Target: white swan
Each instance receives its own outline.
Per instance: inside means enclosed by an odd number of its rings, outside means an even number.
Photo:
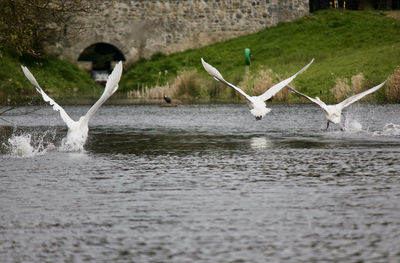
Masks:
[[[352,96],[337,104],[331,105],[327,105],[317,97],[315,99],[308,96],[294,89],[292,86],[288,85],[287,86],[291,91],[299,95],[304,97],[318,105],[323,109],[325,117],[327,121],[327,130],[330,122],[336,124],[340,124],[341,120],[342,110],[357,101],[363,98],[363,97],[376,91],[384,85],[386,81],[376,86],[358,94]],[[341,126],[341,129],[344,130],[343,126]]]
[[[267,114],[272,110],[266,107],[265,101],[269,99],[277,93],[283,88],[287,85],[298,75],[306,70],[312,63],[314,60],[313,58],[309,64],[308,64],[298,72],[292,76],[282,81],[268,89],[267,91],[262,94],[258,96],[251,96],[247,95],[244,91],[230,83],[225,80],[217,69],[207,63],[201,57],[201,61],[205,70],[217,80],[229,86],[237,91],[242,95],[248,100],[251,114],[255,116],[256,120],[260,120]]]
[[[118,84],[122,74],[122,61],[120,61],[114,68],[113,72],[109,76],[103,93],[97,102],[90,108],[88,112],[77,121],[72,120],[62,107],[60,106],[43,91],[40,87],[38,83],[32,74],[25,66],[21,66],[22,70],[29,81],[34,85],[36,89],[42,96],[45,101],[52,105],[54,110],[60,112],[61,117],[68,127],[68,132],[66,137],[62,141],[62,146],[64,150],[71,151],[77,151],[82,150],[87,138],[88,134],[88,123],[90,119],[94,114],[107,99],[112,96],[114,92],[118,89]]]

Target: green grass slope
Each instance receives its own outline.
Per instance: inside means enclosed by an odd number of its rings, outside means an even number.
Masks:
[[[98,87],[90,77],[89,74],[81,70],[74,64],[59,59],[54,57],[49,57],[41,59],[29,57],[19,57],[11,52],[2,51],[0,55],[0,105],[19,104],[25,104],[34,101],[41,101],[42,99],[39,93],[36,92],[33,86],[25,77],[21,69],[21,65],[26,65],[33,74],[43,89],[52,97],[60,102],[68,102],[73,103],[78,99],[81,103],[83,98],[98,97],[101,92],[101,87]]]
[[[249,72],[256,72],[259,67],[263,66],[271,69],[282,77],[287,77],[294,73],[315,57],[315,62],[307,71],[294,80],[297,89],[312,96],[321,96],[325,99],[331,100],[328,90],[334,87],[337,78],[349,78],[362,72],[366,80],[364,85],[372,86],[385,80],[400,63],[400,20],[386,17],[385,13],[376,11],[359,11],[337,10],[330,9],[317,12],[290,23],[283,23],[257,33],[218,43],[198,49],[166,56],[160,54],[156,55],[149,61],[142,60],[133,65],[123,76],[120,85],[120,91],[125,92],[139,87],[143,85],[153,86],[157,81],[160,85],[174,78],[178,71],[186,69],[196,69],[207,78],[206,74],[200,63],[201,57],[220,70],[225,79],[237,84],[244,76],[244,48],[251,48],[252,62]],[[385,100],[384,91],[378,91],[378,100]]]

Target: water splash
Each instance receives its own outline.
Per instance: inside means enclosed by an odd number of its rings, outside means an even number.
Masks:
[[[28,134],[26,135],[14,136],[8,140],[9,145],[8,146],[11,155],[21,157],[31,157],[35,155],[35,150],[30,143],[31,143],[31,136],[32,135]]]
[[[361,132],[363,127],[361,123],[354,119],[346,119],[344,126],[344,127],[347,132],[351,132],[353,133],[357,132]]]
[[[400,136],[400,125],[395,124],[391,123],[388,123],[390,124],[386,124],[383,128],[382,131],[376,131],[372,134],[375,136]]]
[[[35,132],[29,133],[24,133],[20,134],[16,133],[12,134],[11,138],[9,138],[7,142],[2,145],[5,149],[11,156],[20,157],[33,157],[38,155],[42,155],[49,151],[57,149],[52,142],[54,139],[56,134],[55,130],[49,130],[37,136]]]
[[[83,148],[84,144],[83,143],[76,141],[72,141],[67,139],[69,138],[66,137],[62,139],[61,145],[59,149],[60,151],[67,152],[85,152],[84,147]]]

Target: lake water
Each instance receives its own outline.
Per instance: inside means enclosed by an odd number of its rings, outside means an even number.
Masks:
[[[0,187],[0,262],[400,262],[400,105],[380,105],[356,104],[346,111],[346,131],[342,132],[337,126],[331,125],[328,131],[321,111],[316,105],[271,105],[272,112],[260,121],[255,121],[245,104],[222,105],[184,105],[177,107],[162,107],[155,105],[103,106],[91,121],[88,141],[83,152],[64,152],[56,150],[67,131],[58,114],[47,105],[27,115],[3,117],[15,126],[1,120]],[[66,111],[75,119],[87,112],[87,106],[66,106]]]

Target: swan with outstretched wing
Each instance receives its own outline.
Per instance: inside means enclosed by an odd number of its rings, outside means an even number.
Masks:
[[[272,110],[267,108],[265,102],[272,97],[291,82],[298,75],[305,71],[312,63],[314,60],[313,58],[309,64],[308,64],[298,72],[292,76],[276,84],[262,94],[258,96],[250,96],[242,90],[234,85],[226,81],[218,70],[206,62],[201,57],[201,61],[206,71],[217,80],[232,88],[244,96],[249,103],[250,110],[251,114],[255,117],[256,120],[260,120],[267,114]]]
[[[329,126],[329,123],[340,124],[341,120],[342,110],[347,107],[366,96],[378,90],[384,85],[386,81],[385,81],[380,84],[363,92],[354,95],[337,104],[331,105],[326,104],[317,97],[316,98],[312,98],[298,91],[288,84],[287,87],[293,92],[303,97],[320,106],[324,112],[324,115],[327,121],[327,125],[326,130]],[[342,131],[345,128],[341,127]]]
[[[88,112],[77,121],[72,120],[62,107],[58,104],[43,91],[34,77],[27,67],[21,66],[22,70],[29,81],[34,85],[36,89],[41,95],[45,101],[52,105],[54,110],[59,112],[62,119],[66,124],[68,128],[67,136],[63,139],[62,143],[62,147],[66,150],[71,151],[82,150],[87,138],[89,129],[88,126],[89,120],[106,100],[113,95],[118,88],[118,84],[122,74],[122,62],[120,61],[114,68],[112,72],[109,76],[103,93],[97,102],[90,108]]]

